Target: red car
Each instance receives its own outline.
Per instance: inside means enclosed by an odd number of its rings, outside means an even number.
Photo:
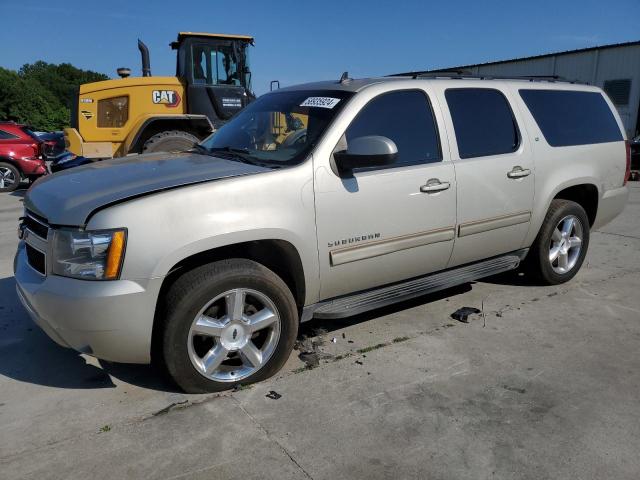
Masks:
[[[46,165],[42,157],[43,142],[34,135],[26,126],[10,122],[0,122],[0,192],[7,192],[15,190],[19,185],[22,179],[26,178],[32,181],[38,177],[47,173]]]

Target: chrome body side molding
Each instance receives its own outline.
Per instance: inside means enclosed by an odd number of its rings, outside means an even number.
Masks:
[[[531,211],[526,211],[492,218],[468,222],[459,225],[458,232],[459,237],[476,234],[501,228],[529,222],[531,218]]]
[[[455,232],[454,226],[445,228],[391,238],[389,239],[379,240],[363,244],[334,250],[330,252],[330,261],[332,266],[334,266],[375,257],[407,249],[441,242],[454,240]]]

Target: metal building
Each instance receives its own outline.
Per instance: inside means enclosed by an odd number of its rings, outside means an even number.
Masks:
[[[607,93],[617,108],[630,139],[640,133],[640,41],[636,41],[582,49],[507,60],[433,70],[431,72],[461,70],[475,75],[516,76],[526,75],[537,76],[559,76],[567,79],[599,86]]]

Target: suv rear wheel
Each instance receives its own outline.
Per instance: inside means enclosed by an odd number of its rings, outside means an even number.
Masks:
[[[281,369],[292,351],[298,328],[298,314],[296,304],[288,287],[275,273],[258,263],[243,259],[231,259],[208,264],[186,273],[171,286],[166,297],[166,314],[163,336],[163,358],[169,373],[178,385],[188,393],[201,393],[225,390],[240,384],[248,384],[268,378]]]
[[[20,183],[21,179],[20,171],[13,165],[5,162],[0,162],[0,192],[9,192],[13,191],[17,189]]]
[[[575,276],[583,263],[588,247],[590,234],[588,217],[584,209],[578,204],[572,201],[559,199],[554,199],[551,204],[539,233],[529,254],[527,260],[530,271],[545,283],[550,285],[564,283]]]

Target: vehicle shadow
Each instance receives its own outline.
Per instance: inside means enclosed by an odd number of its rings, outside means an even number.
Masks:
[[[178,387],[171,381],[161,368],[149,365],[119,364],[99,360],[100,368],[87,362],[84,356],[70,349],[59,346],[44,333],[29,317],[17,298],[14,277],[0,279],[0,375],[23,382],[52,387],[71,389],[86,389],[115,388],[114,379],[144,388],[171,393],[180,391]],[[303,324],[299,332],[299,338],[315,336],[318,330],[329,332],[366,322],[375,318],[392,314],[442,299],[466,293],[472,289],[472,284],[468,283],[449,289],[385,307],[348,318],[332,320],[312,320]]]
[[[145,388],[168,392],[178,392],[177,388],[159,371],[148,365],[129,365],[100,361],[100,368],[87,362],[83,356],[71,349],[59,346],[44,333],[29,317],[17,298],[14,276],[0,279],[0,375],[22,382],[46,386],[69,389],[85,389],[116,388],[112,378],[116,378],[124,382]]]
[[[17,189],[12,192],[8,194],[15,197],[24,198],[25,195],[30,185],[30,184],[26,183],[22,183],[19,185]]]
[[[304,336],[309,337],[315,336],[318,331],[332,332],[344,328],[367,322],[376,318],[396,313],[433,302],[447,298],[451,298],[471,291],[474,282],[464,284],[430,294],[425,295],[360,314],[345,318],[337,319],[313,319],[302,324],[299,330],[299,338]]]
[[[541,282],[533,276],[524,272],[518,269],[483,278],[479,281],[486,283],[498,285],[523,286],[535,287],[536,286],[548,286],[548,284]]]

